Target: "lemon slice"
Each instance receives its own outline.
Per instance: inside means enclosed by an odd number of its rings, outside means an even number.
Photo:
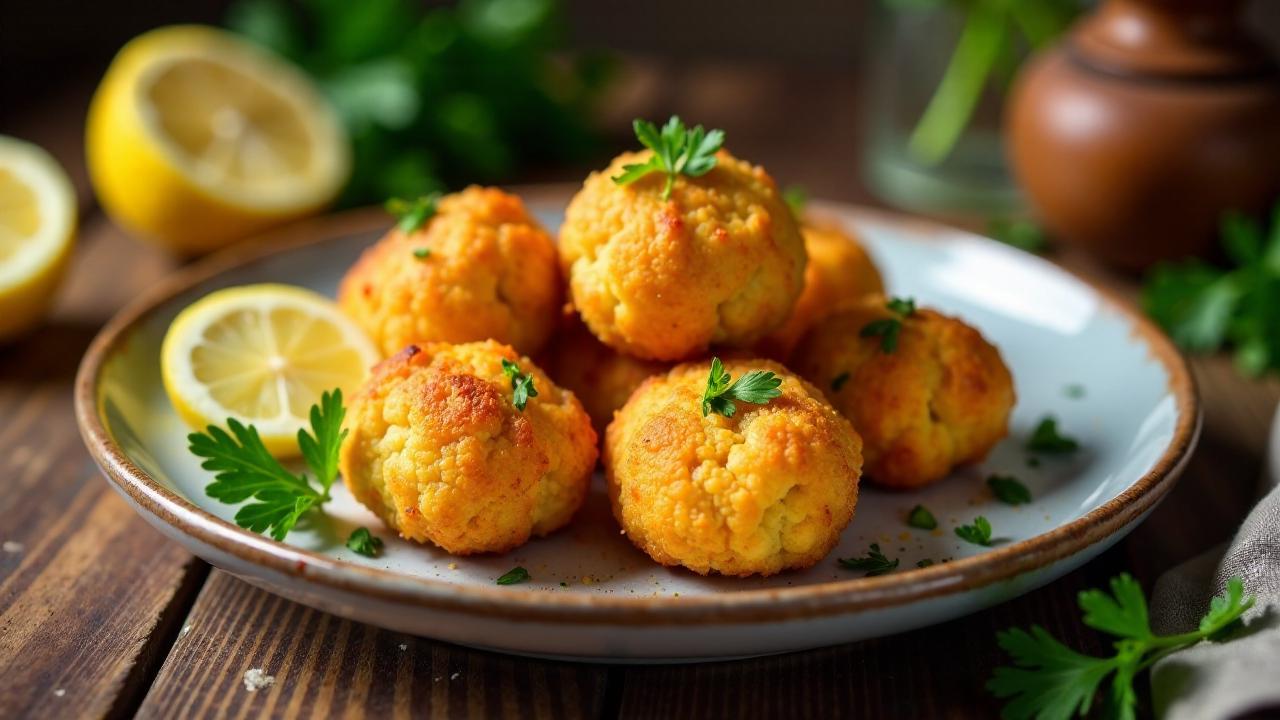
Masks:
[[[286,285],[262,284],[225,289],[211,293],[184,309],[170,325],[161,348],[161,375],[169,399],[180,416],[196,430],[211,424],[224,426],[228,417],[255,425],[268,449],[277,456],[297,455],[296,432],[308,423],[309,410],[328,389],[341,388],[348,398],[380,356],[370,340],[325,297],[310,291]]]
[[[150,31],[129,42],[112,62],[90,105],[85,146],[91,178],[104,209],[126,229],[172,250],[189,254],[211,250],[276,224],[316,211],[334,198],[350,174],[350,147],[339,118],[308,78],[290,63],[229,33],[204,26],[173,26]]]
[[[0,340],[9,339],[29,329],[40,321],[50,305],[71,254],[77,215],[75,192],[64,171],[50,155],[37,146],[0,135]]]

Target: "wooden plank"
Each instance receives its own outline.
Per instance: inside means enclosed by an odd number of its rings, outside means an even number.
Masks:
[[[83,448],[73,416],[71,385],[82,352],[107,315],[167,269],[167,262],[131,243],[100,217],[89,222],[58,308],[45,326],[0,353],[0,446],[7,450],[0,462],[5,490],[0,499],[0,653],[0,717],[94,717],[128,713],[136,705],[206,570],[177,545],[165,541],[111,491]]]
[[[505,656],[410,636],[340,619],[264,592],[216,569],[199,595],[179,637],[138,712],[141,718],[212,717],[371,717],[574,718],[599,716],[604,700],[606,670],[598,667]],[[275,678],[272,686],[251,692],[245,688],[244,674],[255,667]]]

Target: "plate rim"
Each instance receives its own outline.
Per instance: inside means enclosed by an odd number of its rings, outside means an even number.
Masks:
[[[1004,246],[989,238],[927,219],[854,204],[815,201],[814,208],[845,220],[861,218],[915,228],[931,234],[945,233],[1000,247],[1047,272],[1059,273],[1092,289],[1104,307],[1127,321],[1155,360],[1165,368],[1178,413],[1173,436],[1154,466],[1115,497],[1082,516],[1046,532],[970,557],[907,572],[797,586],[678,597],[632,597],[465,585],[348,562],[272,540],[214,516],[158,482],[129,459],[104,425],[99,400],[103,367],[139,325],[163,305],[202,282],[298,248],[386,226],[389,222],[380,208],[362,208],[299,221],[232,246],[173,271],[113,316],[91,341],[78,369],[74,389],[75,413],[83,441],[112,486],[155,523],[166,525],[177,535],[215,549],[249,565],[299,578],[339,592],[374,595],[383,600],[423,608],[492,616],[519,621],[638,625],[761,623],[814,618],[872,610],[973,591],[1047,567],[1119,532],[1154,506],[1170,490],[1195,447],[1203,421],[1197,385],[1184,357],[1152,322],[1120,301],[1112,292],[1048,260]],[[529,204],[565,202],[574,184],[510,186]]]

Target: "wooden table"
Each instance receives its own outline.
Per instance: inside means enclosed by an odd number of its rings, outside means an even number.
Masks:
[[[0,118],[0,132],[39,141],[71,170],[83,198],[80,243],[64,292],[48,325],[0,354],[0,542],[0,717],[194,716],[601,717],[992,717],[999,709],[981,687],[1002,657],[993,640],[996,629],[1039,622],[1074,646],[1100,653],[1104,643],[1079,623],[1075,594],[1128,570],[1149,587],[1160,572],[1206,548],[1204,539],[1227,540],[1251,504],[1270,415],[1280,394],[1280,383],[1243,380],[1221,356],[1193,361],[1207,417],[1199,449],[1177,488],[1130,537],[1085,567],[1022,598],[963,619],[906,634],[820,650],[744,661],[681,666],[609,666],[540,661],[478,651],[352,623],[267,594],[201,562],[150,528],[111,491],[82,446],[72,415],[71,382],[82,352],[99,327],[113,312],[174,266],[174,261],[129,239],[95,208],[85,177],[79,138],[90,83],[82,82],[37,105]],[[673,110],[728,129],[736,151],[768,166],[785,182],[802,181],[818,196],[866,202],[856,180],[857,93],[843,74],[790,73],[776,68],[702,67],[671,74],[656,64],[630,78],[608,118],[611,128],[638,112],[657,117]],[[1062,262],[1131,298],[1135,286],[1068,256]],[[274,687],[250,694],[242,685],[243,672],[262,667],[277,678]],[[806,107],[802,121],[787,112]]]

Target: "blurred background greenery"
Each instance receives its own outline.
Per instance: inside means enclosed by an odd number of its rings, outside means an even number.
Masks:
[[[227,10],[226,26],[292,60],[311,74],[339,111],[349,129],[354,152],[353,174],[339,205],[368,204],[392,196],[412,196],[473,182],[490,183],[507,180],[517,168],[535,164],[579,161],[601,148],[592,121],[593,105],[611,74],[610,58],[602,52],[566,51],[563,9],[557,0],[466,0],[455,7],[427,7],[411,0],[303,0],[241,0]]]

